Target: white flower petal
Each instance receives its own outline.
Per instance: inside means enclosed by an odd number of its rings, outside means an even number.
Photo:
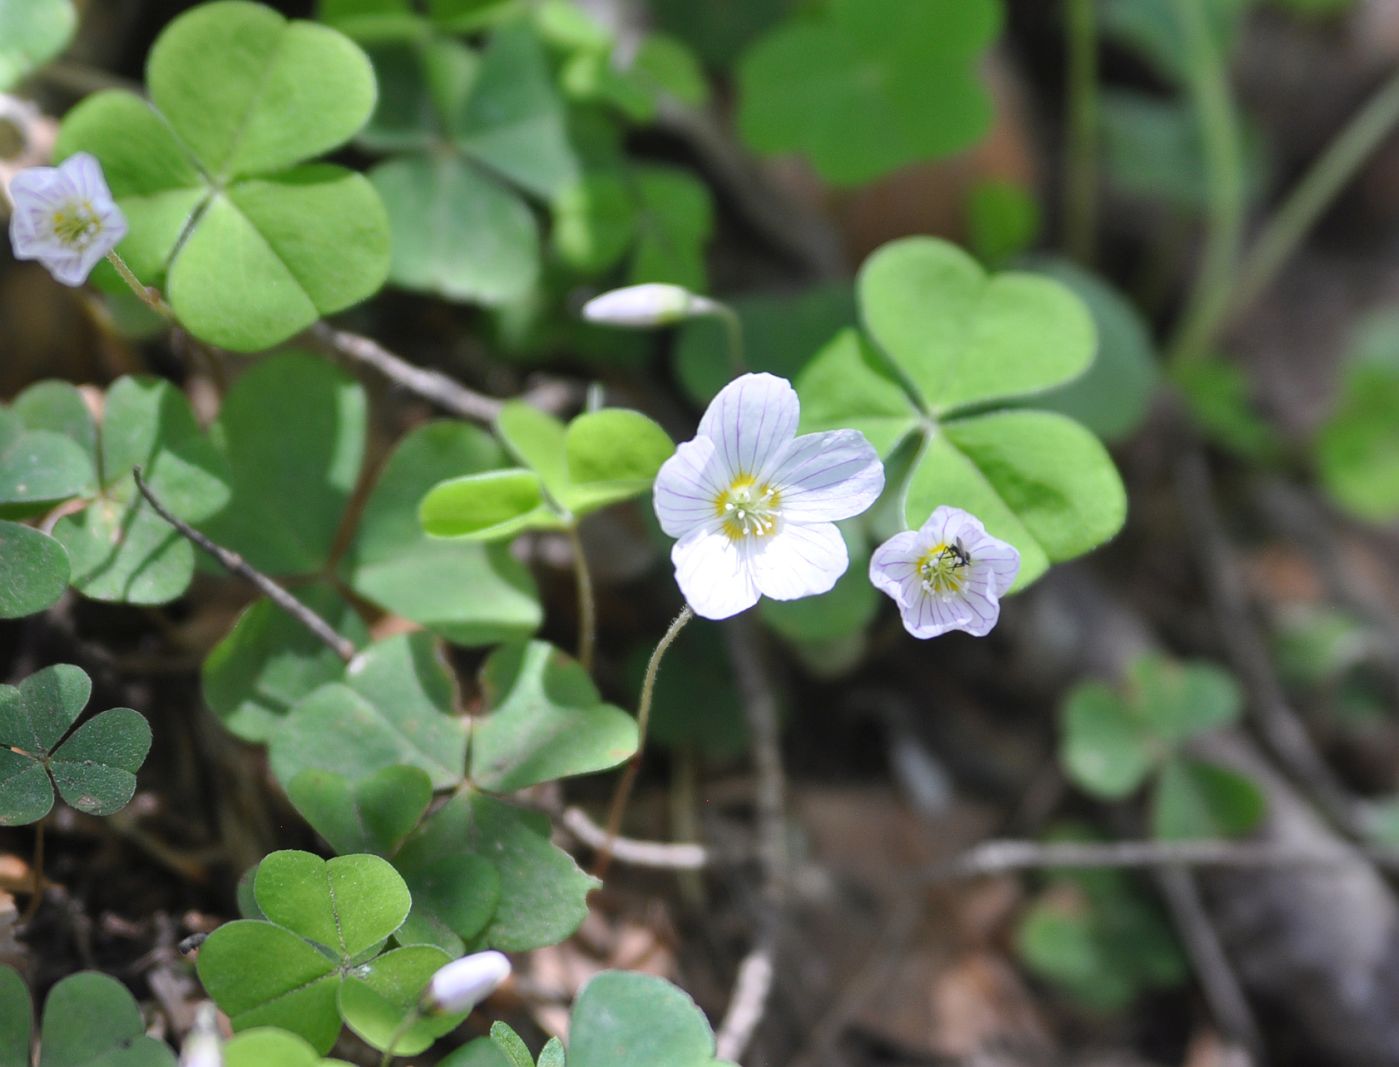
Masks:
[[[582,307],[582,317],[589,322],[632,328],[647,328],[669,325],[692,317],[714,313],[718,307],[714,302],[677,285],[658,283],[646,283],[612,290],[591,299]]]
[[[681,537],[699,525],[714,521],[716,501],[726,487],[722,480],[714,442],[708,438],[700,437],[681,444],[658,472],[653,491],[653,504],[662,529],[668,536]]]
[[[919,535],[917,531],[906,531],[895,535],[875,550],[871,557],[869,572],[870,581],[875,587],[893,598],[901,605],[907,602],[905,593],[908,584],[911,580],[915,588],[920,582],[915,568],[920,554]]]
[[[868,509],[878,498],[884,487],[884,469],[874,448],[858,430],[845,429],[802,436],[793,440],[765,474],[764,479],[779,489],[783,516],[798,522],[829,522],[853,517]]]
[[[774,534],[756,541],[750,549],[749,558],[754,582],[761,593],[775,600],[792,600],[828,592],[849,566],[848,551],[838,528],[830,523],[797,523],[784,521]]]
[[[750,608],[758,601],[760,595],[742,545],[730,539],[716,523],[692,529],[673,545],[672,556],[678,585],[690,606],[699,616],[716,620],[730,617]]]
[[[447,1013],[469,1011],[488,996],[510,976],[512,969],[509,959],[498,951],[489,950],[462,957],[441,967],[430,980],[425,997],[429,1010]]]
[[[9,192],[15,208],[9,235],[17,258],[39,260],[61,283],[75,287],[85,282],[93,267],[117,245],[127,232],[127,222],[111,196],[97,160],[89,154],[79,153],[55,168],[34,167],[21,171],[10,183]],[[71,213],[76,211],[89,218],[94,225],[80,237],[55,226],[57,212]]]
[[[746,374],[729,383],[712,401],[699,424],[698,435],[715,441],[730,479],[742,475],[757,476],[794,436],[800,411],[797,393],[786,380],[770,374]]]
[[[111,195],[100,165],[93,155],[81,151],[68,158],[59,167],[74,191],[83,198],[92,201],[95,205],[100,201],[111,201]]]

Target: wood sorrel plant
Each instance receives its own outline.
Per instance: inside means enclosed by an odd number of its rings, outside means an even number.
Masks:
[[[401,3],[325,3],[326,24],[289,20],[257,3],[216,0],[176,18],[154,44],[146,68],[149,101],[122,89],[93,94],[64,119],[53,169],[27,170],[11,183],[13,246],[69,286],[82,284],[104,256],[137,295],[224,367],[226,351],[263,354],[222,391],[206,428],[173,384],[143,375],[119,378],[95,404],[61,383],[35,385],[0,416],[0,615],[32,615],[72,588],[94,601],[159,606],[187,592],[201,550],[260,591],[202,662],[203,695],[220,722],[240,740],[265,745],[270,775],[334,857],[287,849],[264,856],[240,886],[240,918],[217,927],[198,951],[197,976],[236,1034],[228,1042],[208,1020],[185,1045],[185,1065],[321,1065],[346,1028],[389,1060],[429,1050],[510,981],[512,954],[558,945],[579,930],[598,885],[555,835],[557,820],[593,845],[600,874],[614,855],[650,722],[663,657],[696,614],[711,623],[794,600],[829,626],[773,621],[796,641],[865,629],[887,592],[914,637],[991,630],[1005,596],[1116,533],[1126,508],[1121,483],[1098,439],[1071,418],[1019,405],[1081,373],[1094,358],[1094,320],[1068,288],[1040,275],[988,273],[949,243],[920,238],[887,245],[860,272],[860,329],[848,324],[790,382],[744,337],[742,314],[702,293],[709,204],[685,179],[573,140],[601,112],[613,141],[685,89],[666,64],[630,78],[610,67],[611,40],[567,4],[433,3],[424,15]],[[724,382],[684,444],[640,411],[593,404],[567,420],[524,399],[483,398],[318,322],[373,295],[386,280],[456,302],[511,306],[547,275],[539,216],[547,205],[557,258],[589,283],[633,282],[584,304],[586,323],[647,328],[715,318],[725,334]],[[0,695],[8,771],[0,779],[0,822],[42,817],[57,792],[80,811],[106,815],[130,799],[150,734],[134,711],[107,711],[62,740],[87,696],[72,668],[53,668]],[[614,651],[597,618],[593,576],[579,531],[584,518],[650,496],[685,605],[648,657],[634,715],[605,696],[593,665]],[[577,993],[567,1041],[543,1044],[538,1067],[720,1067],[734,1051],[684,993],[658,978],[604,971]],[[447,420],[417,425],[367,472],[371,400],[362,383],[315,351],[272,347],[323,343],[486,425]],[[992,3],[977,0],[945,74],[963,98],[867,165],[875,171],[965,142],[985,119],[968,70],[994,25]],[[840,113],[787,132],[774,128],[790,107],[770,73],[794,38],[779,34],[746,64],[745,131],[758,147],[826,146]],[[577,583],[576,657],[538,637],[547,621],[536,582],[511,543],[563,536]],[[567,779],[622,769],[604,829],[557,800]],[[536,1064],[520,1036],[501,1022],[441,1062]],[[315,160],[352,140],[389,157],[364,174]],[[824,39],[870,16],[840,3],[806,31]],[[863,56],[899,80],[914,72],[901,50]],[[448,651],[482,650],[475,684],[459,679]],[[44,1064],[86,1062],[68,1055],[45,1018]],[[131,1040],[132,1063],[169,1063],[168,1048]],[[114,1034],[131,1030],[126,1001],[109,995]],[[818,163],[841,182],[862,177],[818,150]],[[617,189],[644,205],[616,222]]]

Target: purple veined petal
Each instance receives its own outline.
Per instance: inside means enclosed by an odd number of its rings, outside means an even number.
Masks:
[[[127,234],[129,229],[125,215],[114,202],[99,211],[98,215],[103,227],[101,244],[105,245],[103,255],[118,245]]]
[[[679,446],[674,454],[660,468],[653,489],[653,505],[661,526],[668,536],[681,537],[697,526],[712,522],[715,518],[716,501],[727,487],[723,482],[714,442],[707,437],[698,437]]]
[[[83,285],[100,255],[93,259],[89,253],[75,252],[48,253],[38,258],[49,271],[52,276],[63,285],[76,288]]]
[[[742,546],[729,538],[716,523],[688,531],[671,549],[677,583],[690,606],[700,616],[714,620],[728,618],[752,607],[760,596]]]
[[[92,203],[95,210],[100,214],[106,206],[112,204],[113,199],[100,164],[90,153],[80,152],[70,157],[58,167],[80,197]]]
[[[44,211],[59,207],[75,193],[71,185],[57,168],[43,167],[31,167],[20,171],[9,182],[8,193],[16,211],[38,208]]]
[[[985,636],[996,624],[999,618],[1000,610],[999,600],[983,591],[967,587],[958,599],[971,615],[960,628],[974,636]]]
[[[749,555],[754,582],[762,594],[776,600],[793,600],[828,592],[849,567],[848,551],[838,528],[830,523],[799,523],[784,520],[776,532],[752,544]]]
[[[876,451],[858,430],[844,429],[797,437],[764,473],[763,479],[779,489],[783,516],[798,522],[829,522],[853,517],[868,509],[878,498],[884,487],[884,469]]]
[[[917,586],[918,580],[916,569],[919,554],[919,535],[917,531],[905,531],[893,536],[878,547],[872,554],[869,569],[869,580],[876,588],[903,604],[905,585],[912,579]]]
[[[797,395],[789,382],[770,373],[744,375],[730,382],[711,402],[699,424],[698,435],[711,438],[717,445],[730,480],[740,475],[756,476],[766,465],[794,436],[800,411]]]

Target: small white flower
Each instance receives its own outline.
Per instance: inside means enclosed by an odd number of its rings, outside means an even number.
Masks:
[[[955,629],[982,637],[994,627],[1000,614],[999,600],[1013,583],[1021,562],[1016,548],[988,534],[979,519],[957,507],[939,506],[919,530],[897,534],[875,550],[870,563],[870,581],[899,605],[904,625],[913,636],[927,639]]]
[[[10,183],[9,194],[13,204],[10,234],[15,257],[40,261],[60,283],[71,286],[83,285],[93,268],[126,236],[127,222],[113,199],[97,159],[86,153],[77,153],[57,167],[32,167],[19,172]]]
[[[510,976],[512,968],[508,958],[498,951],[491,950],[477,953],[460,958],[440,968],[433,976],[424,995],[424,1007],[428,1012],[447,1013],[468,1012],[488,996]]]
[[[223,1067],[222,1045],[217,1020],[217,1011],[213,1004],[207,1002],[199,1006],[193,1027],[183,1043],[179,1060],[179,1067]]]
[[[799,416],[799,400],[789,381],[769,374],[748,374],[734,380],[717,395],[701,420],[696,438],[683,444],[658,472],[653,503],[664,532],[679,539],[672,550],[678,584],[694,612],[709,619],[727,618],[753,606],[762,595],[781,601],[827,593],[850,563],[846,547],[835,522],[864,512],[878,497],[884,486],[884,472],[876,451],[859,431],[847,429],[795,437]]]
[[[717,313],[719,306],[709,298],[695,294],[680,286],[658,283],[648,283],[621,288],[604,293],[588,301],[582,308],[583,319],[594,323],[635,328],[650,328],[671,325],[685,319]]]

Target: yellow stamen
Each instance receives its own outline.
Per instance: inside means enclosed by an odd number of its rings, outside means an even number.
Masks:
[[[961,593],[967,578],[967,564],[953,545],[943,542],[932,547],[921,556],[916,566],[924,590],[933,594]]]
[[[53,213],[52,222],[54,235],[64,244],[71,247],[84,248],[100,233],[102,225],[90,201],[70,201]]]
[[[726,535],[734,542],[750,537],[761,538],[776,532],[781,495],[776,488],[767,483],[759,484],[754,476],[744,473],[735,477],[727,490],[717,495],[714,502],[716,516],[722,520],[722,527]]]

